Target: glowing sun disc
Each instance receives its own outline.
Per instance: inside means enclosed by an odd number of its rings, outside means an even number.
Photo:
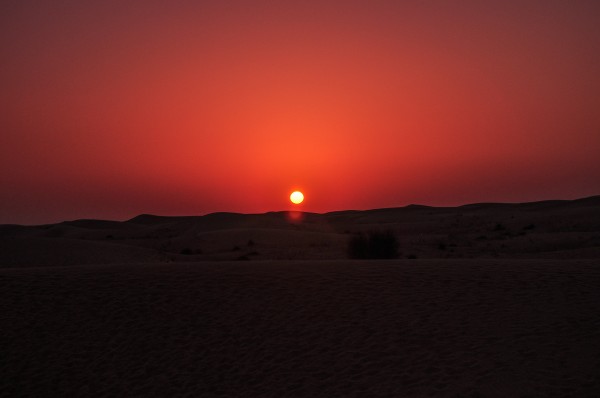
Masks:
[[[291,202],[295,204],[299,204],[303,202],[304,198],[304,195],[299,191],[294,191],[290,196],[290,198]]]

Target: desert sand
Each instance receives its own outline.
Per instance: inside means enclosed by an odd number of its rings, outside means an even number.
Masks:
[[[450,208],[415,207],[302,215],[302,219],[289,219],[286,213],[251,215],[221,213],[200,217],[161,217],[145,215],[123,222],[82,220],[42,226],[0,225],[0,352],[0,396],[281,397],[600,397],[600,198],[522,204],[484,204]],[[391,260],[347,260],[346,245],[353,233],[375,229],[392,229],[400,239],[400,258]]]

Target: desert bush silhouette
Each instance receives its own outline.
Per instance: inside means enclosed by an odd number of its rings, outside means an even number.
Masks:
[[[348,256],[353,259],[389,259],[398,257],[399,242],[393,231],[388,230],[386,231],[372,231],[366,234],[361,233],[350,238],[348,244]]]

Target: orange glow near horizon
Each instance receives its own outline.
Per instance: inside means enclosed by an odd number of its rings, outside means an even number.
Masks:
[[[253,213],[290,209],[285,192],[294,185],[310,193],[310,201],[301,206],[310,212],[401,206],[413,203],[448,206],[474,202],[567,199],[600,194],[600,51],[600,2],[475,1],[451,2],[346,1],[270,2],[180,2],[130,1],[51,2],[24,0],[7,5],[0,16],[0,48],[4,59],[0,71],[0,223],[44,223],[79,218],[127,219],[141,213],[191,215],[222,211]]]

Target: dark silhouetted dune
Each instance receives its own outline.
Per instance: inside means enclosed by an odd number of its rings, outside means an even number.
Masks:
[[[38,267],[95,264],[132,263],[138,263],[162,261],[162,255],[157,251],[140,247],[79,239],[59,238],[28,237],[28,238],[0,239],[0,263],[5,267]]]
[[[547,201],[518,204],[489,203],[468,205],[452,208],[439,208],[415,205],[405,207],[359,211],[345,211],[322,214],[300,213],[301,220],[290,219],[288,212],[275,212],[260,214],[215,213],[204,216],[170,217],[141,215],[125,222],[94,220],[77,220],[51,225],[33,226],[0,225],[0,240],[5,240],[0,260],[2,266],[39,263],[37,256],[56,239],[70,239],[56,243],[55,255],[60,250],[69,251],[68,246],[71,242],[78,247],[106,247],[101,263],[111,258],[113,262],[141,262],[150,256],[159,261],[181,261],[253,259],[267,260],[300,259],[337,259],[346,257],[346,244],[353,234],[375,230],[390,230],[399,237],[401,257],[440,258],[597,258],[600,245],[600,196],[571,201]],[[85,255],[65,255],[59,257],[70,264],[76,264],[81,257],[81,264],[89,264],[94,258],[84,259]],[[18,244],[14,239],[37,238]],[[29,247],[11,254],[12,247]],[[124,247],[128,247],[140,256],[130,254]]]

